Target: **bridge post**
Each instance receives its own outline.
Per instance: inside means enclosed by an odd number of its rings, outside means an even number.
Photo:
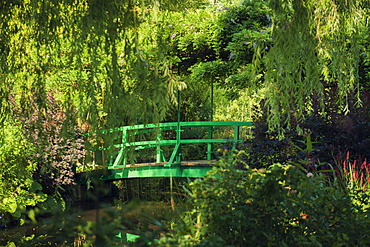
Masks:
[[[125,143],[127,143],[128,136],[128,132],[127,128],[123,128],[122,131],[122,144]],[[123,161],[123,166],[125,167],[127,163],[127,148],[125,144],[121,149],[124,154]]]
[[[213,154],[213,143],[207,143],[207,160],[212,160],[214,155]],[[208,129],[208,139],[213,139],[213,130],[212,126],[209,126]]]
[[[110,166],[113,168],[116,168],[121,166],[125,167],[127,162],[127,148],[125,144],[127,143],[127,128],[123,128],[125,127],[121,128],[122,133],[122,137],[121,142],[123,145],[118,152],[118,154],[115,160],[114,159],[114,163],[110,162]]]
[[[236,149],[236,145],[240,138],[240,126],[234,126],[234,139],[233,148],[231,149]]]
[[[180,105],[181,99],[181,93],[180,89],[178,89],[178,93],[177,97],[178,103],[178,114],[176,136],[176,144],[175,151],[177,148],[176,155],[176,163],[181,163],[181,134],[182,130],[181,125],[181,103]],[[170,165],[172,165],[171,163]]]
[[[160,143],[161,143],[161,139],[162,137],[161,133],[158,133],[157,135],[157,139],[156,154],[156,162],[159,163],[163,161],[163,156]]]
[[[177,132],[176,135],[177,136],[176,139],[177,145],[176,143],[177,148],[175,148],[176,154],[175,159],[176,157],[176,163],[181,163],[181,134],[182,130],[180,124],[178,124],[178,129],[175,131]]]
[[[176,136],[176,144],[174,149],[169,160],[168,164],[164,165],[167,167],[171,167],[174,163],[180,164],[178,163],[181,163],[181,134],[182,130],[181,127],[180,122],[177,123]],[[176,162],[173,161],[177,160],[176,161]]]

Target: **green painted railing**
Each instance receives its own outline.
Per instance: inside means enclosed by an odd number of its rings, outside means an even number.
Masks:
[[[213,143],[225,143],[228,141],[224,138],[220,139],[213,138],[214,127],[222,126],[227,127],[232,127],[232,132],[228,140],[233,142],[233,148],[235,148],[236,143],[242,140],[240,136],[241,131],[241,127],[252,127],[254,123],[248,122],[213,122],[201,121],[199,122],[175,122],[127,126],[120,127],[113,129],[102,131],[103,134],[121,132],[119,143],[116,143],[106,148],[101,148],[104,150],[113,148],[118,149],[118,153],[109,163],[108,169],[122,168],[125,167],[127,163],[128,151],[133,149],[137,150],[156,147],[156,162],[159,163],[164,162],[166,167],[170,167],[181,162],[181,149],[182,145],[187,144],[202,143],[207,144],[207,160],[211,160],[213,157]],[[202,128],[207,127],[207,138],[201,139],[184,139],[182,136],[182,132],[187,128]],[[165,145],[175,145],[174,149],[168,161],[165,158],[161,147]],[[129,141],[136,138],[134,136],[155,132],[153,140],[135,141]],[[162,136],[163,131],[167,131],[170,130],[176,130],[176,138],[171,140],[163,139]]]

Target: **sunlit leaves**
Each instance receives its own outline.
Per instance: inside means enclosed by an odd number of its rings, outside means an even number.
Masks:
[[[30,205],[34,206],[36,203],[44,201],[47,197],[41,191],[41,185],[32,180],[32,174],[35,170],[35,166],[26,158],[32,153],[34,146],[26,140],[22,133],[20,122],[11,121],[8,119],[4,125],[5,131],[7,135],[0,141],[0,162],[2,170],[0,177],[0,213],[8,212],[17,217],[26,210],[26,206]]]
[[[343,104],[343,100],[347,93],[357,87],[358,79],[358,70],[360,53],[359,44],[359,32],[363,27],[363,11],[360,7],[360,1],[302,1],[295,0],[291,1],[271,1],[274,14],[272,17],[274,21],[273,30],[273,45],[265,60],[266,68],[267,104],[270,110],[269,121],[271,129],[278,129],[289,128],[292,115],[300,121],[310,105],[310,98],[312,94],[323,96],[323,85],[321,80],[338,85],[340,100],[337,104]],[[346,108],[343,108],[344,113]]]
[[[2,81],[8,85],[0,90],[2,98],[7,98],[9,94],[15,95],[25,114],[31,114],[36,109],[45,108],[46,92],[51,89],[65,107],[72,104],[75,109],[76,116],[66,116],[89,121],[93,128],[99,128],[146,121],[159,121],[163,116],[167,104],[166,95],[167,80],[172,77],[169,72],[172,65],[167,56],[168,37],[168,27],[163,25],[164,12],[182,8],[189,2],[169,1],[102,1],[98,0],[81,2],[72,0],[58,1],[38,1],[30,0],[12,4],[3,3],[0,14],[3,21],[0,35],[1,47],[1,69]],[[5,115],[10,114],[6,99],[0,106]],[[136,113],[141,111],[143,106],[151,114],[138,117]],[[143,24],[151,28],[151,36],[144,34]],[[147,97],[154,102],[139,100]],[[154,98],[150,97],[150,93],[155,93]],[[190,3],[189,8],[195,3]],[[142,36],[149,39],[144,40]]]
[[[63,140],[76,136],[76,126],[89,131],[135,123],[158,122],[164,118],[170,99],[169,95],[184,87],[172,73],[173,65],[177,60],[168,56],[170,35],[167,25],[163,24],[167,12],[179,10],[184,11],[184,7],[193,8],[199,1],[149,0],[110,1],[98,0],[85,1],[65,0],[37,0],[9,1],[5,0],[0,3],[0,129],[0,163],[4,169],[1,175],[0,196],[16,188],[19,184],[23,184],[22,193],[32,192],[33,180],[32,175],[39,167],[43,176],[54,169],[50,165],[51,161],[63,166],[64,158],[70,154],[66,150],[76,149]],[[63,118],[60,122],[48,100],[49,96],[55,98],[55,104]],[[36,165],[27,162],[36,153],[41,155],[40,150],[43,156],[35,159]],[[50,149],[44,148],[50,139],[59,141]],[[45,130],[58,121],[58,131]],[[30,144],[30,139],[38,148],[37,152]],[[19,200],[25,200],[24,194],[19,195]],[[29,205],[27,200],[18,204]]]

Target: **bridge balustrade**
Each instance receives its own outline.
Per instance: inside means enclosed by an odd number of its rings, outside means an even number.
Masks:
[[[118,142],[113,144],[109,147],[101,148],[102,150],[113,149],[118,150],[117,155],[112,156],[107,168],[111,169],[122,168],[126,166],[128,162],[128,154],[130,150],[138,150],[150,148],[156,148],[156,163],[164,163],[164,166],[170,167],[181,163],[181,147],[186,144],[207,144],[207,160],[212,160],[214,156],[213,144],[220,143],[232,142],[232,148],[235,148],[237,143],[243,140],[241,137],[241,127],[252,127],[254,123],[248,122],[231,122],[199,121],[197,122],[173,122],[153,124],[145,124],[129,126],[125,126],[113,129],[102,131],[103,134],[116,134],[116,139]],[[193,138],[187,139],[183,137],[182,132],[189,128],[206,128],[207,130],[206,138]],[[227,138],[214,138],[214,131],[215,127],[232,127],[231,136]],[[174,145],[174,148],[168,160],[166,158],[163,153],[162,147],[166,145]],[[175,139],[168,139],[162,138],[165,131],[169,130],[174,130],[176,134]],[[142,136],[149,133],[155,133],[150,140],[137,140],[136,136]]]

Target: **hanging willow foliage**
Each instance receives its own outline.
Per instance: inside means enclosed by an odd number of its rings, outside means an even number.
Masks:
[[[169,99],[168,95],[178,83],[172,72],[173,59],[166,55],[170,48],[171,36],[165,28],[164,22],[166,11],[179,10],[201,1],[143,0],[111,1],[97,0],[82,1],[70,0],[2,0],[0,8],[0,112],[0,120],[12,115],[10,102],[14,102],[22,111],[24,117],[36,112],[43,113],[42,118],[48,118],[47,109],[47,94],[51,92],[57,96],[67,114],[67,122],[72,124],[77,120],[81,123],[87,122],[91,130],[106,128],[135,123],[156,122],[163,118]],[[321,80],[338,84],[340,99],[344,100],[347,92],[356,88],[358,59],[360,54],[360,49],[357,42],[366,23],[364,19],[367,0],[334,1],[330,0],[271,0],[270,5],[273,11],[273,46],[264,57],[265,71],[264,80],[268,89],[266,101],[270,112],[269,122],[271,129],[282,129],[290,126],[291,115],[300,120],[310,105],[311,95],[322,95],[324,89]],[[152,39],[143,40],[140,29],[144,24],[151,27]],[[257,48],[266,47],[261,43]]]
[[[65,0],[30,0],[18,1],[2,0],[0,8],[1,27],[0,32],[0,105],[1,121],[12,115],[12,103],[22,110],[22,116],[30,116],[35,112],[44,113],[39,119],[47,119],[47,94],[52,93],[58,98],[66,113],[67,123],[74,124],[76,120],[81,123],[88,123],[90,130],[120,126],[134,123],[157,122],[163,118],[168,102],[168,83],[173,88],[172,63],[166,55],[170,38],[161,25],[163,14],[158,17],[159,13],[181,9],[191,1],[155,0],[129,0],[125,1],[111,0],[91,0],[87,1]],[[146,52],[145,42],[140,41],[139,28],[144,23],[150,23],[153,31],[151,53]]]
[[[340,100],[339,104],[344,106],[343,110],[345,114],[346,94],[357,89],[359,59],[361,52],[358,42],[361,33],[366,26],[365,17],[365,1],[357,0],[338,1],[328,0],[282,0],[278,1],[270,1],[270,6],[273,11],[273,29],[272,38],[273,46],[264,58],[265,60],[266,71],[264,79],[267,87],[266,101],[269,111],[269,129],[280,130],[282,134],[284,129],[291,127],[292,117],[299,121],[303,119],[304,115],[309,110],[312,96],[323,96],[324,92],[323,81],[337,85]]]

